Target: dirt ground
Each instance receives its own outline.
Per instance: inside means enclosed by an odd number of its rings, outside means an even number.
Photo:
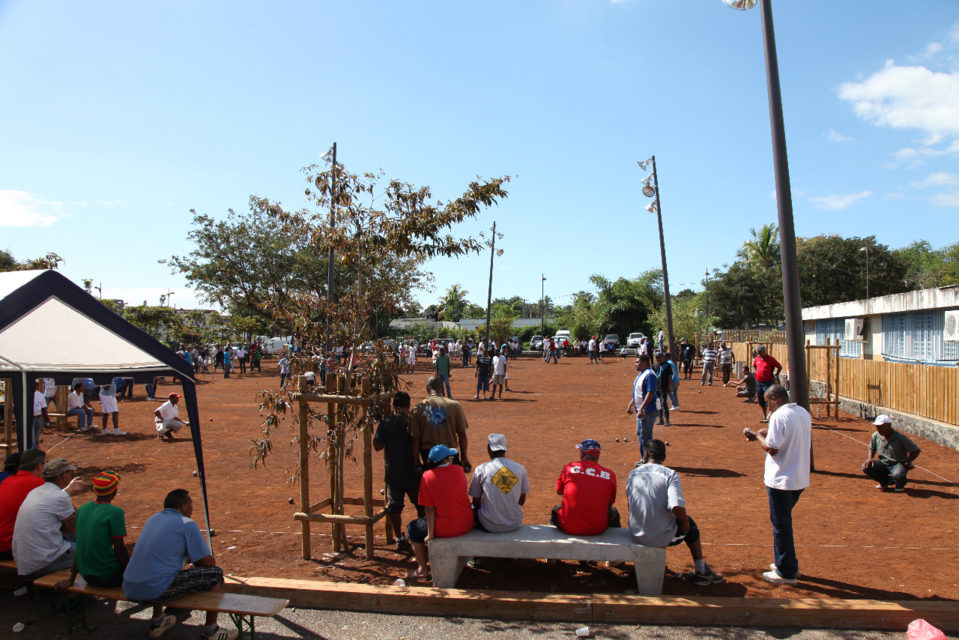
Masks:
[[[956,534],[959,528],[959,452],[916,438],[923,451],[905,494],[880,493],[860,469],[872,427],[868,422],[846,415],[844,420],[814,420],[815,475],[793,514],[802,578],[798,587],[775,587],[760,578],[773,557],[761,448],[741,437],[743,426],[758,427],[760,408],[735,399],[733,390],[684,380],[679,393],[681,411],[673,412],[671,428],[656,427],[656,436],[670,443],[667,465],[681,474],[689,512],[702,529],[706,559],[727,581],[705,588],[671,577],[693,567],[685,545],[668,549],[664,595],[871,598],[889,600],[959,598]],[[268,465],[252,471],[248,449],[261,430],[256,391],[279,383],[271,361],[265,361],[263,374],[202,376],[199,399],[217,564],[233,575],[314,579],[388,585],[414,566],[412,555],[386,547],[382,523],[377,528],[376,561],[365,561],[361,527],[350,527],[354,547],[342,558],[324,557],[330,550],[329,526],[314,526],[312,562],[300,559],[300,525],[292,519],[299,488],[286,482],[298,459],[291,430],[277,432]],[[498,402],[475,401],[472,370],[453,369],[453,396],[463,402],[470,426],[469,460],[475,465],[486,461],[485,437],[497,431],[508,436],[509,457],[527,467],[532,488],[525,506],[525,524],[547,523],[550,508],[559,502],[553,484],[564,464],[578,457],[573,445],[589,437],[603,443],[601,463],[616,472],[620,484],[616,502],[626,522],[625,479],[639,457],[634,418],[625,413],[635,372],[632,361],[609,358],[602,365],[589,365],[586,358],[565,358],[558,364],[545,364],[537,357],[510,361],[510,391]],[[84,480],[107,467],[123,475],[116,503],[125,509],[131,542],[147,518],[161,508],[164,494],[177,487],[200,491],[192,445],[185,436],[172,443],[157,441],[151,417],[158,403],[146,401],[143,387],[137,386],[134,399],[120,404],[120,426],[128,436],[59,435],[45,429],[43,449],[76,463]],[[632,572],[566,561],[550,566],[541,561],[484,559],[478,567],[465,569],[457,587],[583,593],[623,593],[636,588]],[[324,465],[314,460],[311,487],[314,502],[329,494]],[[428,368],[421,362],[409,388],[415,402],[423,397]],[[349,467],[346,495],[362,496],[362,468]],[[376,487],[382,477],[382,455],[374,454]],[[89,488],[73,499],[78,506],[93,496]],[[168,384],[159,388],[158,397],[178,389]]]

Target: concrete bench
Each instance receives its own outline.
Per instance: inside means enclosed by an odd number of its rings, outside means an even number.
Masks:
[[[518,531],[507,533],[491,533],[475,530],[456,538],[433,539],[429,544],[430,568],[434,587],[453,588],[469,557],[480,557],[633,562],[639,595],[661,595],[666,561],[666,549],[641,546],[634,542],[626,528],[610,529],[598,536],[570,536],[550,525],[523,525]]]
[[[272,617],[288,606],[289,600],[224,592],[201,591],[183,597],[165,604],[169,608],[210,612],[227,613],[240,631],[240,638],[243,638],[244,622],[248,628],[251,640],[255,640],[255,617],[260,616]],[[100,588],[88,586],[79,575],[69,592],[119,601],[127,600],[121,588]],[[54,589],[57,583],[70,577],[70,571],[61,571],[44,576],[34,581],[34,587]],[[69,599],[67,599],[66,609],[67,629],[67,639],[72,638],[72,630],[75,623],[72,619]],[[87,626],[86,615],[86,607],[81,605],[81,616],[84,627],[88,632],[96,629]]]

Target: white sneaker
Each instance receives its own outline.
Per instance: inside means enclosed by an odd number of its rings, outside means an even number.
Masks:
[[[798,581],[795,579],[787,579],[780,576],[775,570],[763,573],[763,578],[768,582],[780,585],[796,585]]]
[[[769,564],[770,568],[773,572],[777,571],[777,567],[774,563]],[[801,575],[799,571],[797,569],[796,575],[796,579],[798,580],[799,579]]]
[[[678,406],[671,408],[671,411],[680,411],[680,407]]]
[[[160,625],[154,628],[151,624],[149,632],[149,638],[158,638],[169,629],[173,627],[176,623],[176,618],[172,615],[167,615],[162,618]]]
[[[212,635],[208,636],[204,634],[200,637],[207,640],[236,640],[239,634],[238,629],[225,629],[221,627],[218,627],[216,632]]]
[[[100,434],[102,436],[109,435],[111,432],[105,429],[103,429]]]
[[[113,433],[113,435],[127,435],[127,432],[122,431],[118,429],[115,429]]]

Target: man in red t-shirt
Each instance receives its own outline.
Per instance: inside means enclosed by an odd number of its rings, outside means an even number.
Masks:
[[[16,474],[7,478],[0,486],[0,560],[13,560],[12,551],[12,541],[14,528],[19,510],[27,496],[32,490],[45,484],[42,478],[42,473],[45,460],[45,453],[38,449],[29,449],[22,454],[20,459],[19,470]]]
[[[598,464],[601,447],[597,441],[588,439],[575,446],[580,452],[580,460],[566,465],[556,484],[557,494],[563,497],[562,504],[553,508],[549,522],[565,533],[573,535],[599,535],[609,528],[621,528],[619,511],[613,506],[616,493],[616,477],[614,472]]]
[[[413,548],[417,563],[417,569],[408,573],[406,579],[411,580],[428,578],[427,561],[427,545],[433,538],[449,538],[462,536],[474,527],[474,516],[462,467],[452,464],[453,457],[459,452],[442,444],[437,444],[429,451],[429,460],[438,466],[424,472],[420,481],[418,505],[425,508],[425,517],[410,522],[407,527],[408,538]]]
[[[766,401],[764,395],[766,390],[774,384],[775,384],[782,369],[782,365],[776,360],[768,354],[764,345],[760,345],[756,347],[757,356],[753,362],[756,385],[756,393],[759,405],[763,413],[763,419],[759,422],[764,423],[768,422]]]

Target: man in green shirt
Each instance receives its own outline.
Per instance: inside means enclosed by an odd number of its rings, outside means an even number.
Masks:
[[[876,488],[883,491],[887,490],[891,478],[894,483],[896,492],[904,492],[908,473],[914,467],[913,462],[921,452],[920,448],[907,437],[892,428],[892,419],[886,415],[879,415],[874,422],[876,429],[870,441],[868,457],[862,468],[865,474],[879,483]],[[878,459],[874,458],[878,453]]]
[[[79,572],[88,585],[95,587],[110,588],[122,586],[124,572],[129,560],[129,555],[124,543],[126,532],[124,510],[111,504],[117,493],[120,476],[113,471],[103,471],[94,478],[93,485],[96,500],[82,505],[76,514],[76,533],[77,541],[76,554],[70,577],[58,583],[57,590],[64,591],[73,585]]]
[[[445,397],[451,399],[450,380],[451,371],[450,366],[450,359],[445,346],[441,346],[439,350],[439,354],[436,359],[435,366],[437,375],[441,380],[445,386]]]

